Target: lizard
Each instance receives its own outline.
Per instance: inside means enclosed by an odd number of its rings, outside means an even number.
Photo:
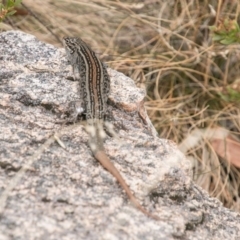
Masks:
[[[99,161],[102,166],[115,177],[121,186],[125,191],[130,200],[135,206],[138,209],[146,215],[154,219],[159,220],[159,217],[152,214],[145,209],[139,202],[130,189],[120,173],[108,157],[103,146],[104,132],[103,126],[109,92],[110,92],[110,78],[107,71],[107,66],[99,58],[96,54],[81,38],[75,37],[64,37],[63,42],[68,60],[71,64],[74,77],[79,81],[80,87],[80,105],[78,108],[78,114],[85,115],[87,125],[86,129],[89,134],[89,146],[95,159]]]

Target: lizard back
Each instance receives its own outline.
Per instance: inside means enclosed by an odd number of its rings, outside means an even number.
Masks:
[[[110,79],[105,65],[101,61],[95,53],[82,39],[75,37],[64,37],[63,41],[67,54],[69,60],[73,68],[73,71],[78,74],[79,78],[80,86],[80,96],[87,120],[96,119],[104,119],[105,111],[110,88]]]

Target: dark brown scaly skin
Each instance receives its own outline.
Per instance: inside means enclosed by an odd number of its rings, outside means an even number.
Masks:
[[[86,115],[87,124],[89,128],[88,132],[90,137],[89,144],[94,156],[101,164],[107,170],[114,176],[125,191],[130,199],[137,208],[146,215],[154,219],[159,220],[160,218],[150,213],[141,206],[139,202],[133,194],[120,173],[109,159],[105,152],[103,144],[103,121],[106,110],[106,106],[110,88],[110,79],[106,67],[86,43],[79,38],[73,37],[64,37],[63,42],[69,60],[72,66],[74,76],[79,80],[80,86],[80,97],[82,113]]]

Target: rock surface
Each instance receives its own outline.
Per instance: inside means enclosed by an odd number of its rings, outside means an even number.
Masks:
[[[162,221],[156,221],[145,216],[134,207],[116,181],[93,157],[87,143],[88,137],[81,123],[67,125],[60,123],[68,114],[68,102],[78,100],[78,83],[66,79],[72,72],[66,61],[64,51],[39,41],[33,36],[17,31],[0,33],[0,228],[0,239],[144,239],[240,239],[240,215],[223,207],[218,200],[211,198],[191,181],[191,165],[172,142],[158,138],[143,108],[144,91],[135,87],[133,80],[118,72],[108,69],[111,79],[111,93],[108,110],[117,137],[107,137],[105,141],[106,152],[143,206],[151,212],[161,217]]]

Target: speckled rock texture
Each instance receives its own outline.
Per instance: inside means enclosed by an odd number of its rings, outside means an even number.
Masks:
[[[133,80],[109,68],[108,71],[111,78],[111,94],[109,98],[108,118],[112,123],[116,133],[114,137],[107,136],[104,145],[108,156],[123,176],[131,189],[144,207],[162,219],[157,221],[145,216],[131,204],[125,193],[116,181],[93,157],[88,145],[88,136],[81,123],[69,124],[62,123],[68,116],[68,104],[79,99],[79,90],[78,83],[67,78],[71,73],[71,67],[66,64],[65,51],[39,41],[33,36],[17,31],[0,33],[0,240],[14,239],[23,240],[34,239],[55,240],[90,239],[165,239],[240,239],[240,215],[224,208],[219,201],[210,197],[191,181],[191,166],[184,156],[171,141],[158,138],[143,107],[144,91],[135,87]]]

